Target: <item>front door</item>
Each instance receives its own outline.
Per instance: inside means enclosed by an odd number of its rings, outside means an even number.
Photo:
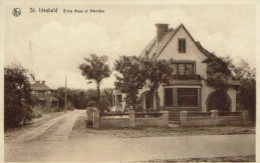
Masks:
[[[146,94],[146,111],[148,111],[152,110],[153,106],[153,97],[152,92],[151,94],[150,92]]]
[[[231,102],[230,102],[228,97],[229,97],[225,92],[221,91],[215,91],[209,98],[208,103],[208,107],[207,105],[208,111],[213,110],[226,111],[230,111],[230,108]]]

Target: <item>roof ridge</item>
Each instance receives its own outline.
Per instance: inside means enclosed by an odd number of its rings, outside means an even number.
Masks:
[[[46,84],[40,83],[35,83],[31,84],[31,89],[37,91],[41,90],[44,91],[44,90],[49,91],[47,90],[51,91],[52,89],[48,86]]]

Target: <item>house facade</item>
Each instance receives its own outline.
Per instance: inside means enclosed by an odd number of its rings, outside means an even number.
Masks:
[[[184,110],[191,111],[199,111],[206,112],[212,110],[227,111],[236,112],[236,88],[238,84],[230,80],[230,86],[226,92],[219,91],[207,85],[205,81],[209,74],[207,74],[207,69],[209,65],[206,59],[217,56],[204,49],[200,43],[194,40],[194,39],[182,23],[176,29],[170,28],[168,24],[156,24],[156,30],[157,30],[155,38],[147,45],[141,53],[140,57],[153,60],[162,59],[170,60],[173,71],[172,72],[172,76],[173,76],[168,84],[162,84],[158,90],[160,106],[168,109],[170,113],[170,120],[178,120],[179,112]],[[139,90],[139,96],[142,102],[142,107],[148,111],[153,105],[156,109],[155,97],[149,93],[149,87],[144,87]]]
[[[58,104],[59,100],[54,97],[53,96],[53,90],[45,84],[45,81],[36,81],[35,83],[31,85],[31,92],[32,98],[34,102],[34,106],[43,107],[47,107],[49,108],[54,107],[58,107]]]

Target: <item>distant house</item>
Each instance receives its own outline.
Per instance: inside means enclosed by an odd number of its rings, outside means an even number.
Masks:
[[[45,81],[39,82],[41,81],[36,81],[35,83],[31,85],[31,90],[32,98],[34,102],[34,106],[52,107],[58,107],[58,104],[59,100],[54,97],[53,96],[53,90],[45,84]]]

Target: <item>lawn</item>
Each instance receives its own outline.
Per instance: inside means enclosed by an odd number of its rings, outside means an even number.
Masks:
[[[116,129],[96,130],[92,128],[88,128],[86,125],[86,117],[84,116],[80,116],[76,121],[73,128],[72,132],[70,136],[70,139],[99,138],[127,138],[150,137],[164,137],[171,136],[194,135],[224,135],[247,134],[255,134],[255,126],[231,126],[197,127],[169,127],[151,128],[146,128],[130,129],[132,128]]]

